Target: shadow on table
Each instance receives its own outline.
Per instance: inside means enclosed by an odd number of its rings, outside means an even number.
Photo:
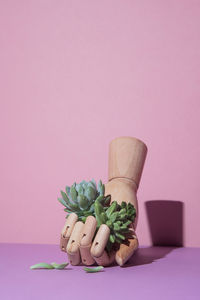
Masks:
[[[177,247],[183,247],[183,217],[184,207],[183,202],[179,201],[171,200],[150,200],[145,202],[145,205],[150,232],[152,243],[152,247],[143,247],[139,248],[127,263],[124,267],[128,267],[133,266],[147,264],[154,262],[155,260],[163,258]]]
[[[177,248],[175,247],[161,247],[155,246],[157,247],[152,246],[150,247],[143,247],[138,249],[130,259],[123,267],[128,267],[140,265],[148,264],[152,263],[158,259],[164,258],[165,256],[173,250]]]

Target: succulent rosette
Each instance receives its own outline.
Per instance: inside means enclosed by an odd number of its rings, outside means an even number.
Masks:
[[[65,211],[69,213],[76,213],[78,216],[78,220],[81,221],[85,222],[86,218],[90,215],[95,216],[94,209],[94,204],[96,200],[104,206],[110,205],[109,204],[111,199],[111,195],[104,196],[105,191],[105,187],[101,180],[100,179],[97,185],[94,179],[90,180],[92,181],[87,182],[84,180],[77,184],[75,181],[71,187],[67,186],[65,187],[66,192],[65,192],[61,190],[61,194],[62,198],[58,198],[59,202],[65,206],[64,212]]]

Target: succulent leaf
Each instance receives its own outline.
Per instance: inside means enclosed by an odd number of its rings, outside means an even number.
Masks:
[[[110,234],[109,238],[111,243],[114,243],[115,241],[115,235],[114,234]]]
[[[114,223],[114,229],[115,231],[119,231],[120,230],[120,226],[116,223]]]
[[[97,189],[100,195],[104,195],[105,191],[105,188],[104,183],[103,185],[101,180],[99,180],[98,187]]]
[[[129,226],[132,222],[133,221],[129,220],[123,224],[126,226]]]
[[[82,210],[86,210],[88,207],[88,203],[87,199],[84,195],[80,194],[82,195],[78,195],[77,199],[80,207]]]
[[[119,214],[122,215],[126,213],[126,209],[124,208],[122,209],[120,209]]]
[[[86,216],[82,216],[79,218],[80,220],[81,221],[84,223],[85,223],[87,217]]]
[[[81,184],[77,184],[76,187],[76,192],[77,190],[78,194],[82,194],[83,195],[84,194],[84,190]]]
[[[88,183],[84,180],[80,183],[85,191],[86,187],[87,189],[87,185]]]
[[[67,194],[69,195],[70,193],[70,188],[71,187],[67,186],[65,188]]]
[[[73,202],[76,203],[77,203],[77,196],[78,194],[75,187],[73,185],[70,189],[70,196]]]
[[[89,181],[87,187],[89,187],[89,186],[93,188],[95,191],[97,190],[95,184],[91,181]]]
[[[123,220],[127,217],[127,213],[125,213],[120,215],[119,214],[119,219],[122,220]]]
[[[122,201],[121,204],[121,208],[123,208],[121,209],[126,208],[127,205],[126,202]]]
[[[97,266],[99,267],[87,268],[89,267],[84,267],[84,270],[88,273],[94,273],[102,271],[104,268],[103,266]]]
[[[90,207],[89,212],[95,213],[94,212],[94,202]]]
[[[117,202],[115,201],[113,201],[111,205],[107,210],[106,213],[108,218],[110,218],[111,214],[116,210],[117,206]]]
[[[89,186],[86,188],[86,189],[84,194],[89,201],[95,200],[96,196],[96,191],[93,187]]]
[[[117,237],[122,240],[125,240],[125,236],[124,235],[117,232],[116,233],[116,237]]]
[[[61,190],[61,194],[63,199],[67,204],[69,202],[69,198],[68,198],[67,194],[62,191]]]
[[[94,186],[96,190],[97,188],[96,181],[92,178],[92,180],[90,181]]]
[[[107,220],[107,216],[105,212],[102,212],[100,215],[102,222],[102,224],[105,224]]]
[[[103,204],[102,201],[103,203],[104,197],[103,195],[99,195],[96,200],[97,201],[98,201],[102,204]]]
[[[112,213],[110,217],[110,220],[114,223],[117,218],[119,214],[118,210],[117,212]]]
[[[109,227],[113,226],[112,225],[112,221],[110,219],[106,221],[106,225]]]
[[[104,211],[103,206],[98,202],[100,201],[95,201],[94,205],[95,215],[95,216],[97,220],[97,227],[100,227],[101,224],[103,224],[103,221],[101,217],[101,214],[105,212]]]
[[[58,201],[63,205],[66,207],[67,207],[67,205],[66,203],[62,198],[58,198]]]
[[[61,193],[61,194],[64,201],[66,202],[67,206],[66,207],[70,208],[72,210],[79,210],[79,208],[77,204],[72,203],[66,194],[66,192],[65,194],[62,190]]]
[[[67,195],[67,194],[62,191],[61,192],[62,198],[65,202],[68,208],[73,209],[73,206],[74,204],[70,202],[70,200]]]

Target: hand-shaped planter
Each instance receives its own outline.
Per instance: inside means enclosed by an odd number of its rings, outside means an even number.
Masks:
[[[100,181],[97,187],[94,181],[87,182],[83,181],[79,184],[74,183],[71,188],[66,187],[66,193],[61,192],[63,198],[58,200],[66,207],[65,209],[69,214],[61,234],[60,246],[62,251],[66,251],[68,255],[71,265],[78,265],[81,261],[86,265],[91,265],[95,263],[105,266],[109,265],[115,260],[121,266],[129,259],[138,246],[138,241],[135,233],[138,217],[138,211],[136,194],[139,184],[147,151],[146,145],[139,140],[131,137],[119,137],[110,142],[109,157],[109,182],[104,186]]]

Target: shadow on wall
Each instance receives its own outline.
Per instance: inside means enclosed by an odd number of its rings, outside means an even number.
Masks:
[[[128,267],[147,264],[153,263],[155,260],[163,258],[177,247],[183,247],[183,202],[179,201],[169,200],[152,200],[150,201],[146,201],[145,204],[149,226],[152,242],[152,247],[141,247],[137,250],[124,267]]]
[[[150,232],[153,246],[167,246],[182,247],[184,243],[183,240],[183,202],[179,201],[169,200],[152,200],[145,202],[146,209]]]

